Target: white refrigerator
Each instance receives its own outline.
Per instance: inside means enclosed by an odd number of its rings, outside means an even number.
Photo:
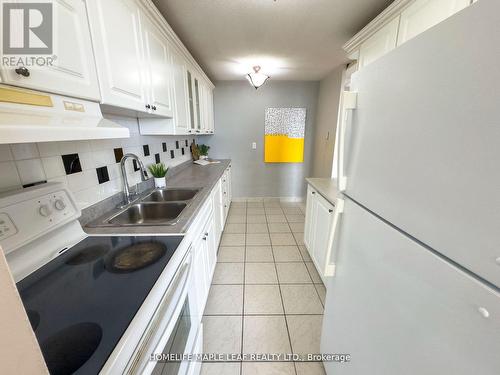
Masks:
[[[324,362],[328,375],[471,375],[500,375],[500,31],[500,2],[491,0],[480,1],[413,39],[355,74],[350,88],[357,93],[357,105],[346,122],[344,150],[346,185],[343,210],[336,229],[333,253],[336,272],[328,283],[321,343],[321,353],[346,353],[352,355],[349,363]]]

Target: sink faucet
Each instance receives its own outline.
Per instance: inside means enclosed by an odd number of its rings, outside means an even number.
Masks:
[[[147,178],[147,173],[144,165],[137,155],[131,153],[127,153],[121,158],[120,165],[123,182],[123,192],[125,196],[125,204],[130,204],[132,200],[131,198],[131,194],[126,171],[125,167],[125,163],[127,159],[132,158],[130,159],[136,160],[139,166],[141,175],[141,180],[146,182]]]

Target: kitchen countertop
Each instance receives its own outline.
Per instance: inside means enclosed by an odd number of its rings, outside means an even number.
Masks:
[[[98,227],[88,226],[92,221],[103,220],[120,210],[113,208],[117,205],[111,201],[98,203],[91,208],[95,212],[101,213],[81,223],[85,232],[90,235],[156,235],[160,234],[167,235],[182,235],[186,233],[189,227],[199,210],[205,202],[213,188],[231,162],[229,159],[223,159],[217,164],[213,164],[202,166],[192,163],[182,169],[173,176],[167,179],[167,188],[200,188],[200,191],[182,212],[176,225],[129,226],[117,227],[112,226],[108,227]],[[105,210],[98,206],[106,204],[114,204]]]
[[[337,186],[337,180],[328,178],[306,178],[306,181],[313,187],[317,190],[319,194],[332,204],[334,205],[339,193]]]

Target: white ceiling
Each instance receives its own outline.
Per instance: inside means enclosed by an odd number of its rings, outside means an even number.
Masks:
[[[346,56],[341,47],[345,42],[392,2],[391,0],[200,0],[152,0],[174,30],[212,80],[234,80],[243,79],[244,74],[248,73],[253,65],[261,65],[263,72],[271,75],[273,79],[288,80],[318,80],[323,78],[334,68],[347,61]]]

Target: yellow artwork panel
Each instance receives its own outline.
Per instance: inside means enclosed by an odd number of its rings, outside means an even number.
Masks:
[[[304,138],[291,138],[285,135],[265,135],[265,163],[280,163],[284,162],[293,163],[299,163],[303,162]]]

